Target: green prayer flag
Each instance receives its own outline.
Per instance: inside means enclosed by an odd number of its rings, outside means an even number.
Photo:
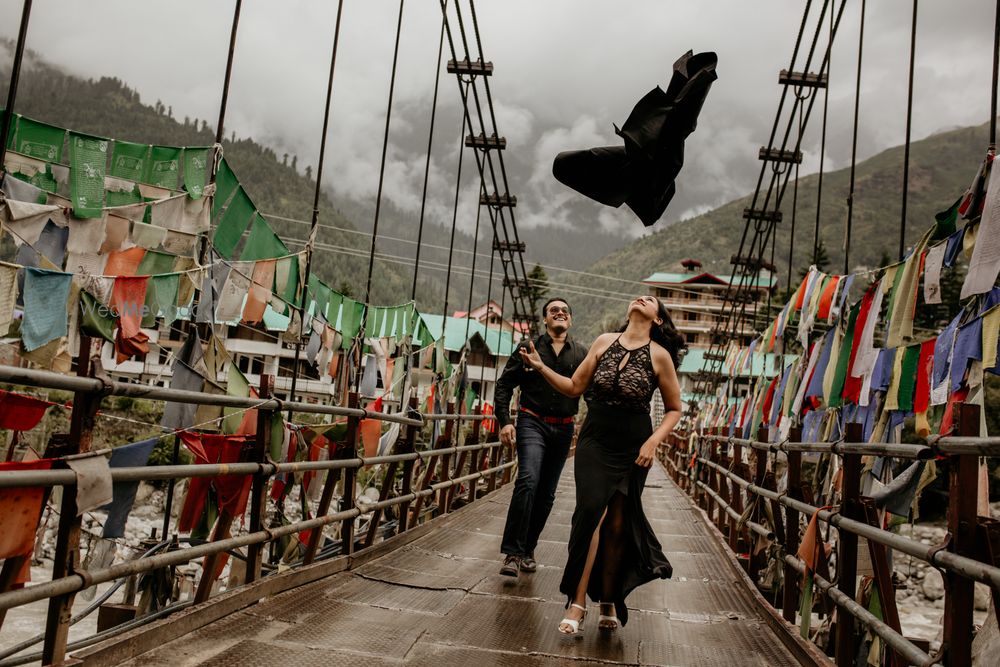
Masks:
[[[335,325],[339,323],[339,313],[344,300],[344,296],[335,291],[331,291],[327,310],[328,316],[328,322],[333,328],[337,328]]]
[[[236,191],[239,187],[239,182],[235,175],[229,166],[224,157],[219,163],[216,173],[216,191],[213,202],[211,217],[213,222],[217,222],[219,218],[222,214],[230,198]]]
[[[221,256],[227,259],[232,259],[236,248],[255,211],[254,205],[243,188],[239,187],[222,216],[215,233],[213,243]]]
[[[250,261],[274,259],[289,255],[288,248],[275,233],[263,217],[258,212],[253,218],[250,234],[240,256],[241,261]]]
[[[99,301],[87,291],[81,291],[79,305],[81,311],[80,332],[92,338],[101,338],[114,344],[114,333],[117,323],[110,309]]]
[[[70,192],[74,215],[79,218],[93,218],[102,217],[105,193],[104,184],[109,140],[70,132]]]
[[[154,327],[157,316],[162,316],[166,325],[170,324],[177,318],[177,308],[176,303],[178,295],[180,275],[175,273],[164,275],[155,275],[150,278],[147,284],[146,301],[145,300],[146,311],[142,321],[142,327]]]
[[[901,373],[898,392],[898,405],[900,411],[908,412],[913,410],[914,394],[916,384],[917,370],[921,346],[919,344],[896,350],[898,355],[902,350],[904,355],[902,360]]]
[[[330,301],[332,297],[333,290],[324,283],[320,282],[318,293],[316,297],[317,301],[317,312],[323,319],[328,321],[328,310]]]
[[[149,145],[119,141],[115,141],[112,154],[111,168],[109,172],[110,176],[137,182],[143,180],[144,171],[148,159]]]
[[[27,181],[36,187],[50,193],[57,193],[58,189],[58,184],[50,168],[46,165],[46,170],[37,172]]]
[[[269,449],[269,456],[274,461],[282,461],[282,446],[284,439],[284,421],[281,411],[274,411],[271,417]],[[294,450],[294,436],[288,446]]]
[[[135,274],[140,276],[147,275],[153,276],[173,272],[177,257],[172,254],[159,251],[147,250],[139,264]]]
[[[143,179],[145,183],[172,190],[177,190],[180,172],[180,165],[182,149],[177,147],[159,146],[154,145],[151,149],[149,159],[147,163]]]
[[[54,163],[61,162],[63,153],[63,148],[66,130],[61,128],[29,119],[22,116],[18,120],[16,147],[16,152],[45,161]]]
[[[228,373],[227,395],[231,396],[250,397],[250,385],[246,378],[235,363],[230,362]],[[226,434],[231,435],[237,432],[242,421],[245,410],[238,408],[223,408],[222,431]]]
[[[467,413],[471,413],[475,404],[477,398],[477,394],[470,385],[466,390],[465,398],[466,410]]]
[[[799,613],[801,618],[800,629],[800,633],[803,639],[809,639],[813,601],[813,595],[814,581],[812,573],[806,569],[801,596]],[[790,586],[790,581],[785,583]]]
[[[957,230],[958,209],[963,199],[961,196],[950,208],[935,215],[935,229],[930,240],[934,241],[946,239]]]
[[[110,190],[106,191],[106,206],[111,207],[131,205],[141,203],[144,199],[137,185],[129,192]]]
[[[831,391],[828,401],[828,407],[838,407],[843,405],[843,391],[846,381],[851,352],[854,346],[855,329],[862,302],[860,301],[851,307],[846,333],[841,344]]]
[[[275,287],[274,291],[288,304],[293,304],[297,303],[297,299],[299,287],[299,272],[298,257],[293,256],[281,259],[276,262],[275,281]],[[291,305],[286,305],[284,312],[287,313],[290,309]]]
[[[358,334],[362,320],[365,314],[365,304],[344,297],[344,305],[340,332],[342,335],[342,349],[350,349],[354,339]]]
[[[209,148],[198,148],[186,147],[183,154],[184,164],[184,187],[192,199],[201,199],[208,175]]]

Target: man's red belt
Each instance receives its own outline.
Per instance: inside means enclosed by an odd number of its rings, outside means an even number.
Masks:
[[[539,415],[533,411],[521,406],[520,411],[541,420],[546,423],[556,425],[561,425],[572,424],[575,420],[575,416],[565,417],[552,417]]]

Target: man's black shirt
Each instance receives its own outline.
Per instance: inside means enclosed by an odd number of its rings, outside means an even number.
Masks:
[[[497,381],[495,393],[496,416],[501,428],[510,423],[509,410],[513,389],[520,386],[521,390],[520,405],[541,416],[552,417],[570,417],[577,414],[579,399],[568,397],[552,388],[540,373],[524,366],[518,350],[528,347],[523,341],[511,354],[502,373]],[[545,365],[561,375],[570,377],[586,356],[588,350],[568,335],[559,354],[554,351],[551,338],[546,332],[535,338],[534,346]]]

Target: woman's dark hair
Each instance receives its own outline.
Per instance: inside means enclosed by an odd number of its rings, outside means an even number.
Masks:
[[[687,345],[682,335],[677,330],[664,304],[657,298],[657,317],[663,321],[660,325],[651,322],[650,339],[665,348],[671,356],[675,369],[680,367],[682,352],[687,349]],[[627,319],[618,332],[624,332],[628,324]]]

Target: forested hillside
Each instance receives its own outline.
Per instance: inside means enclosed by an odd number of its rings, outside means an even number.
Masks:
[[[29,53],[22,70],[15,111],[31,118],[75,130],[110,138],[136,142],[180,146],[205,146],[214,143],[214,120],[175,118],[172,109],[158,100],[151,104],[144,100],[124,82],[113,78],[87,80],[66,74]],[[269,215],[269,222],[292,250],[300,249],[309,232],[309,225],[280,219],[310,220],[315,185],[310,172],[292,156],[278,156],[273,150],[248,139],[229,134],[223,142],[224,154],[259,209]],[[332,287],[348,291],[358,298],[364,290],[370,240],[363,235],[323,227],[319,238],[321,244],[314,256],[314,272]],[[372,302],[387,305],[403,302],[409,298],[412,275],[411,266],[377,260]],[[418,289],[420,306],[438,309],[444,289],[437,278],[426,274]],[[325,193],[320,200],[321,224],[355,230],[355,225],[336,208]],[[0,90],[6,91],[10,65],[5,63],[6,71],[0,71]]]
[[[680,260],[691,257],[702,262],[706,270],[728,275],[732,268],[728,261],[737,251],[744,225],[742,212],[750,203],[749,195],[697,217],[666,227],[611,254],[591,266],[591,272],[639,281],[655,271],[681,271]],[[968,187],[985,155],[989,129],[984,125],[935,135],[911,145],[907,230],[907,243],[913,243],[934,221],[934,214],[949,207]],[[882,255],[895,259],[897,255],[901,209],[903,147],[895,147],[857,164],[850,261],[851,269],[861,266],[877,266]],[[828,270],[843,271],[849,168],[824,174],[822,204],[820,214],[820,236],[830,260]],[[818,176],[814,174],[800,179],[795,214],[795,241],[792,276],[811,263],[816,217]],[[598,333],[605,318],[623,315],[625,302],[575,296],[577,323],[585,338]],[[778,225],[775,252],[779,289],[786,286],[789,248],[793,214],[793,189],[790,181],[781,206],[783,221]],[[623,289],[623,283],[589,278],[574,280],[577,284],[616,290]],[[643,290],[638,284],[632,290]]]

